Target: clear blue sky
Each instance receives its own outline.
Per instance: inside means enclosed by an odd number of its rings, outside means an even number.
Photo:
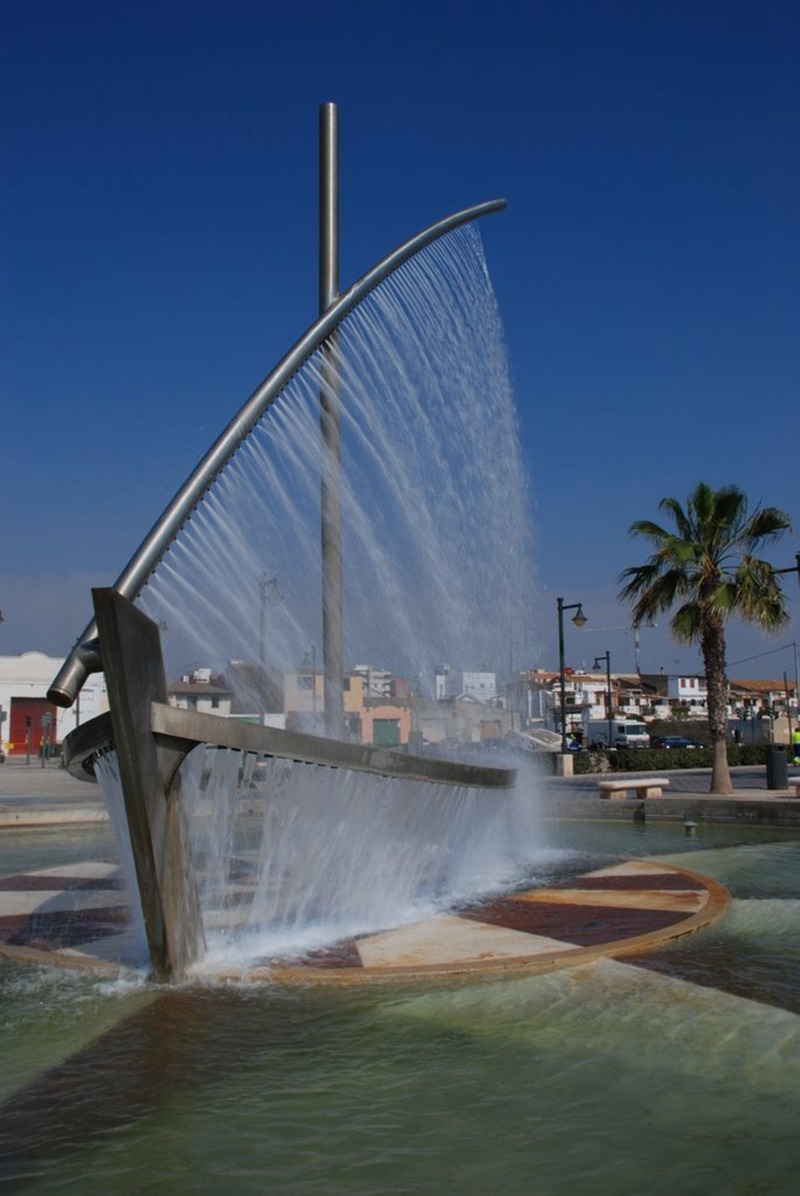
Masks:
[[[0,41],[0,93],[3,115],[1,374],[3,413],[0,652],[66,652],[90,613],[89,586],[111,583],[160,510],[243,400],[316,314],[317,109],[325,99],[340,103],[342,135],[342,285],[347,285],[396,244],[443,214],[503,194],[509,210],[481,222],[489,263],[505,322],[535,509],[540,617],[529,663],[556,666],[555,597],[584,601],[592,629],[568,634],[568,661],[578,668],[609,648],[614,670],[633,669],[633,637],[619,630],[628,617],[616,601],[617,574],[644,556],[647,546],[626,539],[631,520],[654,516],[665,493],[684,498],[696,481],[738,484],[755,499],[785,508],[797,522],[798,431],[800,6],[790,0],[637,2],[345,3],[283,5],[139,0],[137,4],[31,2],[5,6]],[[676,648],[660,628],[642,633],[642,668],[696,671],[697,653]],[[797,621],[776,642],[731,627],[728,659],[738,661],[795,640]],[[794,669],[791,650],[732,667],[733,675],[776,676]],[[772,559],[789,566],[800,543],[791,535]],[[795,613],[798,584],[787,579]]]

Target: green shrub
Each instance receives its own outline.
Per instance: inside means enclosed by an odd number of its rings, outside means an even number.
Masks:
[[[766,765],[768,744],[764,743],[750,744],[731,745],[728,749],[728,760],[731,765]]]
[[[608,751],[575,753],[574,773],[590,773],[603,771],[603,763],[607,758],[609,770],[613,772],[637,772],[660,771],[671,769],[710,768],[713,763],[713,753],[710,747],[672,749],[656,748],[630,749],[621,748]],[[727,754],[729,765],[766,765],[768,744],[749,745],[729,745]]]
[[[585,750],[582,750],[572,753],[573,759],[573,771],[575,775],[583,775],[601,771],[600,758],[600,753],[592,752]]]
[[[712,753],[708,747],[670,749],[658,748],[634,749],[618,749],[616,768],[619,771],[661,771],[667,769],[711,767]]]

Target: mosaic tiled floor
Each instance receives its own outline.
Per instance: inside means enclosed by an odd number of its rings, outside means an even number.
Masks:
[[[533,889],[392,930],[351,940],[272,969],[272,975],[287,982],[347,983],[474,972],[542,971],[571,966],[592,956],[624,954],[693,931],[716,920],[728,906],[728,892],[715,882],[688,872],[645,861],[629,861],[546,888]]]
[[[0,954],[47,963],[112,969],[118,971],[123,960],[130,931],[130,912],[117,865],[86,861],[0,877]]]
[[[619,955],[641,950],[712,923],[727,909],[728,891],[712,880],[655,862],[628,861],[549,887],[528,890],[388,931],[347,940],[297,959],[266,962],[247,971],[248,976],[290,983],[348,983],[477,972],[542,971],[572,965],[598,955]],[[111,865],[85,863],[0,878],[0,953],[64,965],[92,967],[118,966],[125,957],[125,936],[130,934],[128,913],[116,868]]]

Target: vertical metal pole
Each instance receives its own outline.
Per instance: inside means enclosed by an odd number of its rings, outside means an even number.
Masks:
[[[262,574],[259,583],[259,667],[258,686],[260,725],[265,725],[266,705],[266,609],[268,580],[265,574]]]
[[[607,698],[608,702],[607,713],[608,739],[608,744],[609,750],[613,745],[613,701],[611,675],[611,670],[610,649],[605,652],[607,671]]]
[[[557,597],[558,624],[559,652],[559,670],[560,692],[561,718],[561,754],[566,754],[567,750],[566,727],[566,716],[565,712],[566,704],[564,649],[564,637],[563,616],[564,602],[563,598]]]
[[[321,515],[322,592],[322,618],[325,722],[328,734],[335,737],[343,737],[343,601],[341,523],[341,417],[339,372],[337,363],[338,335],[334,331],[326,342],[322,385],[320,398],[322,447]],[[339,297],[339,169],[338,107],[331,102],[320,107],[320,202],[319,299],[321,316]]]
[[[320,314],[324,314],[339,297],[339,131],[338,108],[335,103],[327,103],[320,106],[320,179],[319,308]]]

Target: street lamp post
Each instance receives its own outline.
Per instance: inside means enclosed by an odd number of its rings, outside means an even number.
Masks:
[[[794,702],[795,730],[800,731],[800,681],[798,678],[798,650],[797,641],[792,642],[794,665]],[[791,713],[789,721],[790,741],[791,739]]]
[[[607,690],[606,699],[607,703],[608,745],[609,750],[613,745],[613,700],[611,680],[611,674],[610,651],[608,650],[595,658],[593,668],[599,668],[600,662],[604,660],[606,665],[606,672]]]
[[[561,721],[561,751],[562,755],[567,753],[566,733],[566,702],[565,679],[564,640],[563,611],[568,610],[575,610],[575,614],[572,619],[573,624],[579,628],[585,625],[587,620],[583,613],[581,603],[565,604],[562,597],[557,597],[559,644],[559,662]]]
[[[789,567],[773,570],[777,574],[783,574],[796,573],[800,583],[800,552],[795,552],[795,565]],[[795,679],[795,693],[796,699],[800,697],[800,689],[798,686],[798,672],[797,643],[793,643],[794,653]],[[788,690],[787,692],[787,722],[790,744],[792,741],[792,724],[791,713],[788,702]],[[800,731],[800,706],[796,711],[796,727]]]

